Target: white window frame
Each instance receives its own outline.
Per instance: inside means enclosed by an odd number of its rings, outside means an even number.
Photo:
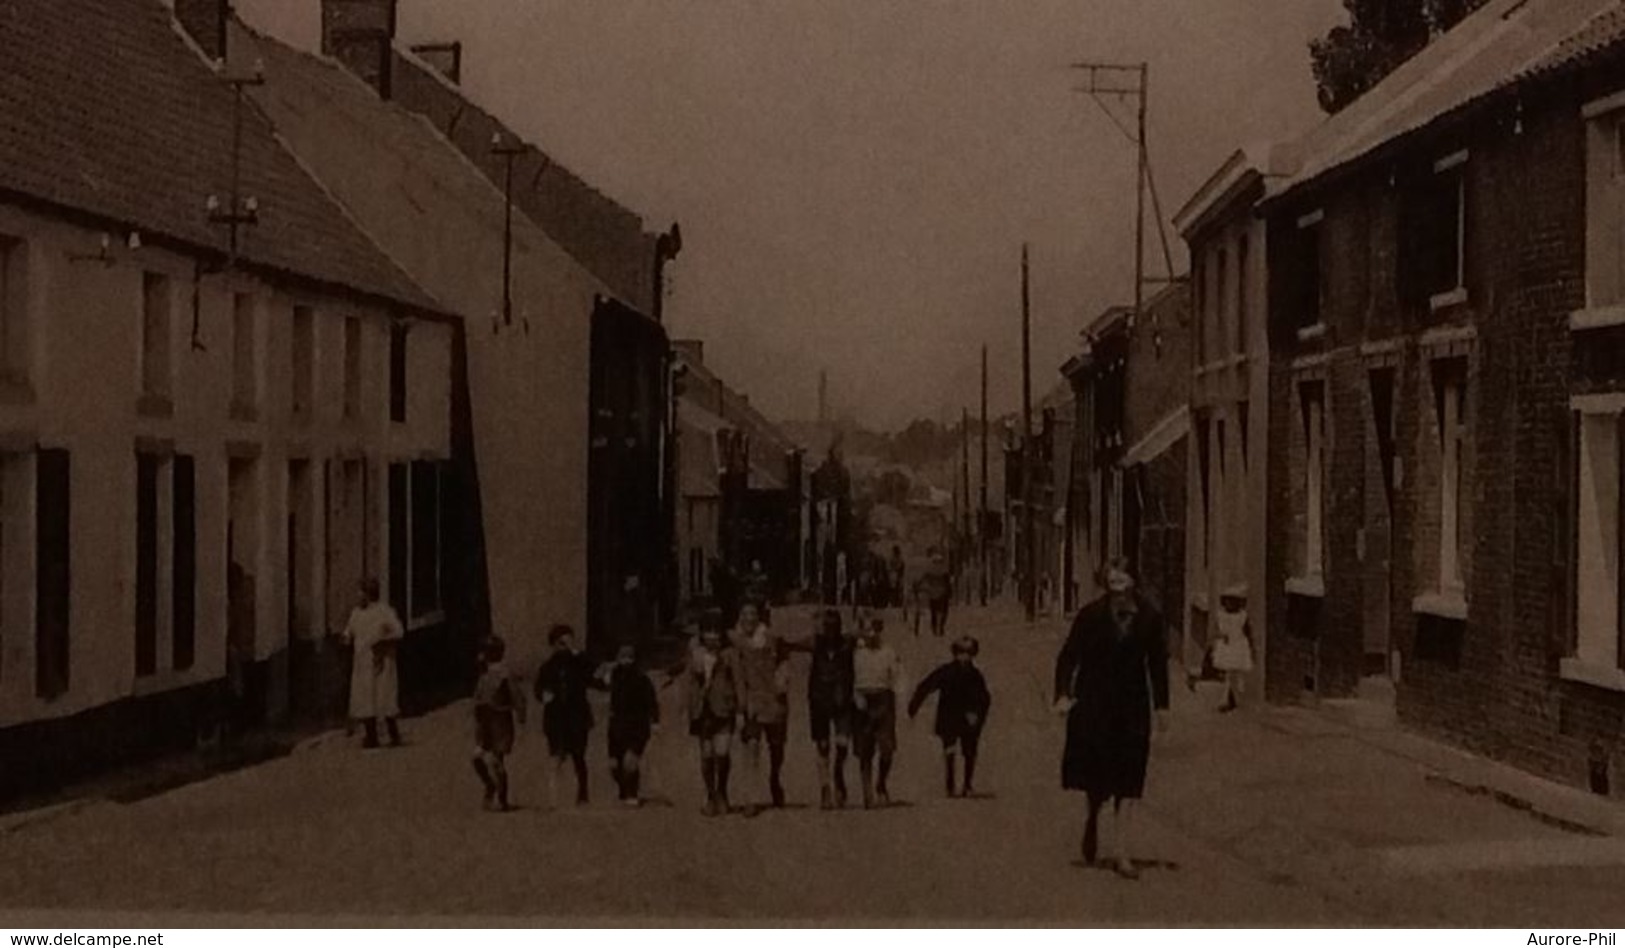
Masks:
[[[1453,287],[1430,296],[1429,304],[1432,311],[1437,311],[1465,303],[1469,299],[1466,285],[1467,227],[1467,179],[1466,168],[1470,156],[1468,150],[1461,150],[1440,159],[1433,164],[1434,175],[1454,174],[1456,178],[1456,233],[1455,278]]]
[[[1463,504],[1466,430],[1464,419],[1466,404],[1465,380],[1441,382],[1439,406],[1444,413],[1437,420],[1440,454],[1440,473],[1438,499],[1440,509],[1439,593],[1464,595],[1465,587],[1462,569],[1462,543],[1461,516]]]
[[[1302,324],[1302,314],[1293,314],[1293,319],[1300,324],[1296,333],[1298,340],[1307,342],[1324,337],[1326,333],[1323,284],[1325,278],[1320,259],[1316,261],[1316,278],[1317,310],[1315,323]],[[1297,218],[1296,228],[1300,233],[1321,226],[1325,219],[1324,209],[1318,209]],[[1319,235],[1317,231],[1317,256],[1324,257],[1323,253],[1319,253]]]
[[[1571,329],[1582,330],[1625,324],[1625,139],[1625,91],[1587,105],[1582,109],[1586,124],[1586,242],[1585,255],[1586,277],[1586,308],[1571,314]]]
[[[1621,671],[1621,570],[1625,533],[1621,523],[1622,479],[1625,461],[1625,394],[1575,396],[1570,403],[1577,422],[1574,591],[1575,603],[1571,650],[1559,665],[1563,678],[1625,692],[1625,671]]]
[[[1300,384],[1318,385],[1318,398],[1310,399],[1301,386],[1296,393],[1302,423],[1305,431],[1304,454],[1305,499],[1304,564],[1302,580],[1322,580],[1325,573],[1325,479],[1326,425],[1328,386],[1324,379],[1300,379]]]
[[[317,400],[318,352],[319,327],[316,307],[305,304],[295,304],[292,309],[290,329],[290,384],[289,393],[291,414],[296,418],[307,419],[314,415]],[[305,364],[300,366],[300,351],[302,343],[306,348]]]

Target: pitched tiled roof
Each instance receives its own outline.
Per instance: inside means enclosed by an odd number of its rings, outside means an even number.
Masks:
[[[1300,161],[1297,170],[1270,190],[1276,194],[1290,191],[1365,156],[1386,143],[1420,129],[1496,91],[1537,74],[1568,66],[1619,41],[1622,32],[1620,0],[1493,0],[1432,43],[1355,102],[1307,133],[1294,145]]]
[[[526,150],[514,163],[515,204],[573,257],[628,304],[647,313],[652,305],[654,237],[645,233],[641,218],[597,189],[472,100],[467,93],[410,52],[395,51],[393,89],[397,102],[424,115],[499,187],[504,183],[505,161],[491,154],[492,135],[500,134],[505,142],[523,142]]]
[[[227,249],[226,228],[209,222],[205,202],[211,194],[230,200],[234,93],[184,39],[160,0],[0,0],[0,181],[0,190],[78,212],[197,248]],[[242,194],[259,199],[259,222],[241,232],[241,261],[425,309],[441,309],[364,236],[278,142],[268,123],[249,102],[243,109]]]

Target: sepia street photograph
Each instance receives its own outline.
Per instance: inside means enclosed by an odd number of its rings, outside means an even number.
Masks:
[[[1501,929],[1505,944],[1610,948],[1625,923],[1625,0],[0,0],[0,930],[13,945],[189,948],[189,929],[1051,929],[1266,930]]]

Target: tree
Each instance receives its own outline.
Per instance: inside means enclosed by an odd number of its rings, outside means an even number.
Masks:
[[[1335,113],[1349,105],[1427,45],[1431,38],[1453,27],[1487,0],[1343,0],[1350,22],[1333,28],[1327,35],[1311,42],[1310,47],[1313,73],[1317,83],[1320,105],[1329,113]]]

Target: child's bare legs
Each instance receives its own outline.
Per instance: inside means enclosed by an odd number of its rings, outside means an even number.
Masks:
[[[748,809],[754,810],[760,806],[761,786],[761,762],[764,733],[761,725],[754,721],[749,721],[740,741],[744,754],[745,778],[748,789],[745,794],[745,804]]]
[[[770,735],[768,740],[769,760],[769,792],[773,807],[784,807],[785,797],[782,781],[782,770],[785,759],[785,741],[782,727],[777,734]]]
[[[974,794],[974,781],[979,749],[979,734],[972,733],[962,737],[960,744],[964,759],[964,775],[962,787],[962,796],[969,797]]]
[[[472,765],[484,788],[484,804],[488,808],[492,805],[496,797],[497,788],[495,780],[487,761],[487,752],[477,749],[472,759]]]
[[[731,746],[730,733],[724,732],[701,740],[701,760],[708,800],[706,809],[707,815],[721,815],[728,812],[728,781],[731,764],[730,754]]]
[[[954,742],[945,739],[943,745],[943,752],[945,779],[945,795],[951,798],[956,796],[956,752],[957,748]]]
[[[589,802],[588,766],[586,760],[584,749],[573,749],[568,756],[573,767],[576,784],[576,802],[579,806]]]
[[[1136,821],[1137,800],[1125,798],[1116,798],[1114,807],[1113,848],[1118,872],[1126,877],[1133,878],[1138,876],[1138,870],[1134,865],[1130,854],[1133,841],[1133,831]]]

